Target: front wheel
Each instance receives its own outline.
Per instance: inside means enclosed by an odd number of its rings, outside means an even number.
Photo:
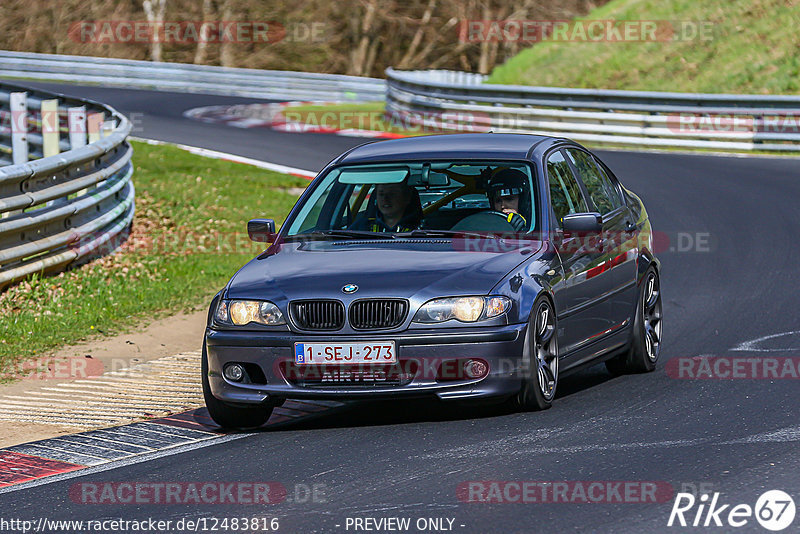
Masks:
[[[554,309],[547,297],[540,297],[534,305],[533,312],[529,321],[527,337],[526,354],[524,358],[524,368],[525,376],[517,400],[518,407],[526,411],[543,410],[551,407],[555,395],[558,379],[558,358],[557,325]]]
[[[606,367],[613,374],[649,372],[654,370],[661,350],[662,340],[662,302],[660,288],[659,274],[651,267],[645,275],[641,288],[634,319],[632,341],[630,349],[625,353],[606,361]]]
[[[205,403],[211,418],[223,428],[240,429],[254,428],[263,425],[272,414],[273,406],[237,406],[226,403],[216,398],[211,391],[208,376],[208,366],[205,342],[202,351],[202,386]]]

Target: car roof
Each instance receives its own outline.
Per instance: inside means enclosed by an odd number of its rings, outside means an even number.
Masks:
[[[555,142],[564,140],[558,138],[527,134],[507,134],[480,133],[476,134],[453,134],[410,137],[369,143],[359,146],[344,154],[336,162],[337,164],[388,161],[430,159],[527,159],[532,148],[544,141]]]

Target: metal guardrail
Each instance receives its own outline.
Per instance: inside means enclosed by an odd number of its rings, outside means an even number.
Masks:
[[[131,130],[130,121],[110,107],[94,102],[0,82],[0,288],[32,274],[62,269],[71,263],[83,261],[113,250],[126,235],[134,215],[134,187],[131,181],[133,167],[131,162],[132,150],[126,139]]]
[[[440,71],[399,71],[389,68],[387,74],[386,110],[410,124],[421,126],[432,115],[447,114],[447,122],[453,124],[461,131],[521,132],[568,137],[579,141],[644,146],[772,151],[800,151],[800,96],[768,95],[738,95],[598,90],[483,84],[480,77],[464,77],[464,73]]]
[[[230,95],[269,99],[365,101],[370,100],[383,100],[386,86],[384,80],[364,77],[329,74],[232,68],[189,64],[143,61],[81,56],[56,55],[8,51],[0,51],[0,77],[29,78],[55,82],[59,81],[93,83],[109,86],[207,94]]]
[[[234,68],[89,57],[0,51],[0,76],[33,78],[51,81],[68,81],[157,90],[243,96],[268,99],[334,101],[386,100],[386,110],[412,125],[425,126],[431,115],[447,115],[446,124],[456,123],[459,131],[484,131],[538,133],[572,138],[579,141],[641,146],[775,151],[800,151],[800,96],[700,94],[512,86],[485,84],[485,76],[453,71],[399,71],[387,69],[387,80],[341,75]],[[41,140],[32,134],[30,139],[35,155]]]

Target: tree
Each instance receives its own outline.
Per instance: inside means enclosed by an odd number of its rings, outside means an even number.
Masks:
[[[214,8],[212,0],[203,0],[202,13],[202,24],[193,62],[196,64],[205,64],[207,60],[207,50],[208,42],[211,37],[211,34],[209,24],[213,17],[214,13]]]
[[[151,27],[150,56],[152,61],[162,61],[162,33],[166,9],[166,0],[143,0],[143,7],[147,20]]]

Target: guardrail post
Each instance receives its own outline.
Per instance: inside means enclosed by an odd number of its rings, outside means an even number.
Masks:
[[[12,165],[22,164],[29,162],[28,128],[27,92],[13,92],[9,94],[9,106],[11,114]],[[0,214],[0,219],[7,218],[22,213],[22,210],[13,210]]]
[[[60,122],[58,112],[58,99],[41,100],[41,126],[43,146],[43,158],[59,155],[60,151]],[[52,206],[56,201],[52,200],[45,203],[45,206]]]
[[[107,120],[102,123],[101,137],[106,137],[111,134],[114,130],[116,126],[114,120]]]
[[[87,118],[85,106],[68,108],[68,123],[70,147],[73,150],[87,145]],[[86,188],[77,192],[76,196],[83,196],[90,190]]]
[[[68,108],[68,121],[70,148],[74,149],[82,147],[87,144],[87,123],[86,110],[85,106]]]
[[[42,137],[43,141],[43,157],[48,157],[58,155],[60,151],[59,147],[60,133],[59,128],[58,99],[42,100],[41,105]]]
[[[29,158],[28,149],[28,123],[27,100],[27,92],[15,92],[10,94],[11,125],[12,131],[12,160],[14,165],[27,163]]]
[[[89,113],[87,116],[87,124],[88,140],[90,144],[100,140],[102,127],[104,120],[104,113]]]

